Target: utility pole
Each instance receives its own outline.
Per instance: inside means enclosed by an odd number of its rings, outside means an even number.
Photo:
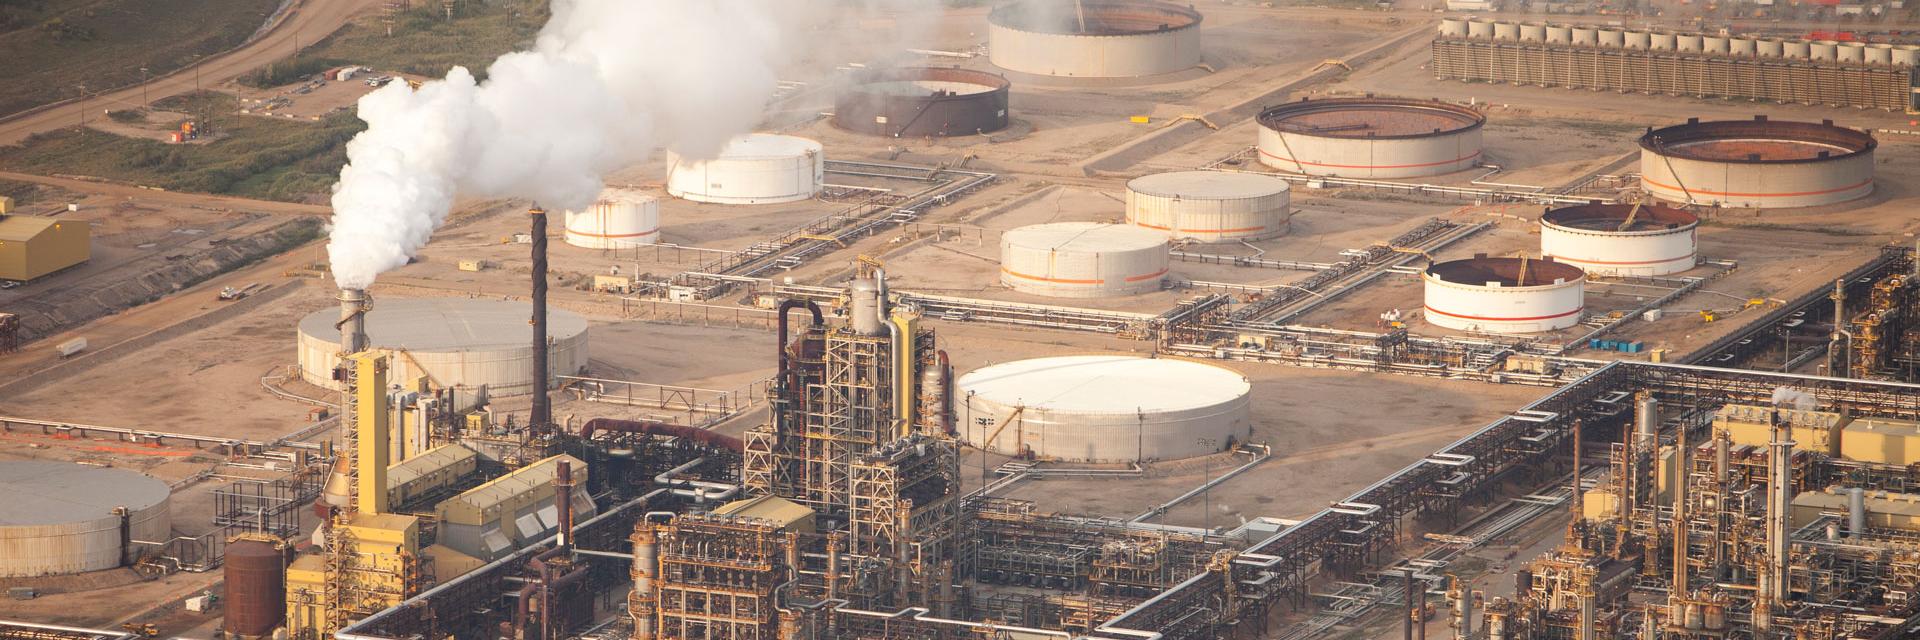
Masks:
[[[148,91],[148,76],[149,68],[141,65],[140,70],[142,74],[141,86],[142,90],[142,106],[143,110],[149,108]]]
[[[1203,525],[1209,536],[1213,533],[1210,523],[1211,513],[1210,502],[1211,474],[1211,457],[1219,441],[1212,438],[1199,438],[1196,442],[1206,449],[1203,459],[1203,466],[1205,478],[1203,485]]]

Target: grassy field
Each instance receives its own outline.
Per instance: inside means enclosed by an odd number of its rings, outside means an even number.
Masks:
[[[233,97],[222,94],[201,94],[195,105],[196,100],[180,100],[170,105],[189,113],[219,113],[212,123],[217,137],[210,143],[176,145],[74,127],[29,138],[21,146],[0,148],[0,168],[22,172],[89,175],[175,190],[213,193],[294,202],[322,201],[345,161],[345,143],[365,125],[350,113],[336,114],[316,123],[238,115]]]
[[[0,75],[0,114],[9,114],[81,94],[81,85],[90,93],[136,83],[141,79],[143,65],[155,76],[183,67],[199,57],[234,48],[260,27],[278,5],[279,0],[0,0]],[[138,105],[111,105],[116,109]]]
[[[392,36],[387,35],[388,19],[383,16],[365,18],[308,49],[302,57],[337,64],[361,64],[383,71],[396,71],[439,78],[454,66],[464,66],[483,78],[487,66],[498,56],[528,46],[549,15],[545,3],[528,3],[518,8],[469,2],[461,4],[450,22],[440,11],[437,3],[426,9],[409,12],[392,19]],[[298,61],[278,63],[298,65]]]

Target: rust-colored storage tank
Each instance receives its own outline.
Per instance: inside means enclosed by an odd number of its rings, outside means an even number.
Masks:
[[[285,554],[281,545],[257,539],[242,539],[228,543],[225,556],[226,614],[224,629],[228,634],[247,637],[267,636],[282,623],[285,613]]]

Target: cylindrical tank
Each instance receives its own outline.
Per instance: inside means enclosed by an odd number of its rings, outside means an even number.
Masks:
[[[259,539],[240,539],[227,544],[224,561],[225,603],[224,630],[228,635],[255,638],[267,636],[283,622],[285,615],[285,577],[286,557],[281,545]]]
[[[1127,186],[1126,217],[1130,224],[1166,233],[1172,238],[1214,242],[1253,240],[1274,237],[1285,233],[1291,214],[1289,184],[1280,177],[1253,173],[1207,171],[1182,171],[1147,175],[1130,181]]]
[[[1425,285],[1425,316],[1428,322],[1438,326],[1460,330],[1503,333],[1531,333],[1556,330],[1577,325],[1584,309],[1584,285],[1587,277],[1579,268],[1549,260],[1480,256],[1470,259],[1435,263],[1423,271],[1422,278]]]
[[[1362,178],[1403,178],[1445,174],[1472,168],[1482,155],[1481,131],[1486,117],[1471,108],[1446,102],[1387,98],[1331,98],[1299,101],[1269,108],[1260,114],[1257,150],[1262,163],[1277,169],[1311,175]]]
[[[1872,64],[1892,64],[1893,60],[1893,53],[1894,45],[1882,43],[1874,43],[1866,46],[1864,53],[1865,62]]]
[[[861,335],[876,336],[885,333],[884,321],[879,314],[880,303],[878,283],[871,279],[862,278],[854,280],[849,287],[849,322],[854,332]]]
[[[1007,127],[1010,83],[998,74],[964,69],[932,67],[905,67],[863,71],[851,78],[851,85],[838,95],[835,102],[833,123],[840,128],[867,134],[895,137],[938,137],[983,134]]]
[[[958,377],[955,399],[964,398],[967,419],[960,420],[966,441],[978,448],[1009,455],[1025,454],[1070,461],[1111,462],[1177,459],[1218,452],[1250,435],[1250,383],[1240,373],[1217,366],[1173,358],[1148,358],[1126,355],[1081,355],[1020,360],[980,368]]]
[[[1670,32],[1654,32],[1650,34],[1649,48],[1653,50],[1664,51],[1670,51],[1675,49],[1676,45],[1676,35]]]
[[[1598,45],[1606,47],[1622,47],[1624,44],[1624,31],[1620,29],[1607,29],[1603,28],[1598,31]]]
[[[1628,31],[1624,33],[1623,47],[1630,49],[1643,50],[1650,48],[1651,35],[1648,31]]]
[[[1733,56],[1751,57],[1757,54],[1757,42],[1754,38],[1739,37],[1729,39],[1729,51]]]
[[[1864,489],[1860,487],[1849,487],[1847,491],[1848,505],[1848,536],[1857,538],[1865,533],[1867,526],[1867,512]]]
[[[1578,267],[1591,275],[1633,276],[1664,275],[1686,271],[1696,266],[1698,260],[1697,239],[1698,217],[1683,210],[1655,203],[1639,204],[1593,204],[1564,207],[1546,212],[1540,219],[1541,253],[1558,261]]]
[[[1549,25],[1546,27],[1545,42],[1556,44],[1568,44],[1572,42],[1572,28],[1567,25]]]
[[[1598,29],[1590,27],[1575,26],[1570,29],[1571,42],[1576,45],[1581,45],[1594,46],[1598,44]]]
[[[1839,42],[1830,40],[1814,41],[1810,45],[1810,51],[1809,58],[1815,60],[1833,60],[1837,59]]]
[[[1495,26],[1493,21],[1480,19],[1474,19],[1467,22],[1468,33],[1469,37],[1479,39],[1492,39],[1494,36]]]
[[[1467,20],[1459,18],[1443,18],[1439,27],[1439,35],[1446,37],[1466,37],[1468,33]]]
[[[1696,602],[1686,602],[1683,609],[1684,613],[1684,625],[1686,629],[1693,630],[1699,630],[1704,628],[1704,613],[1700,604]]]
[[[596,249],[617,249],[657,243],[659,236],[659,213],[656,198],[628,189],[608,189],[602,193],[600,199],[584,211],[565,211],[565,242],[575,246]]]
[[[1810,59],[1812,43],[1804,40],[1791,40],[1782,43],[1782,53],[1783,57],[1793,59]]]
[[[1728,38],[1719,36],[1705,36],[1702,40],[1702,50],[1707,53],[1714,54],[1725,54],[1730,52],[1730,43]]]
[[[1717,631],[1724,630],[1727,624],[1726,615],[1726,601],[1719,599],[1703,604],[1704,618],[1704,625],[1707,630]]]
[[[1861,63],[1865,61],[1865,52],[1866,48],[1863,43],[1855,42],[1845,42],[1837,44],[1837,51],[1836,60],[1843,62]]]
[[[162,542],[171,539],[170,490],[166,483],[134,471],[46,460],[0,460],[0,495],[6,496],[6,505],[0,515],[0,577],[10,578],[77,573],[117,568],[135,554],[135,541]]]
[[[1702,50],[1704,38],[1698,34],[1676,34],[1676,50],[1683,52],[1697,52]]]
[[[822,144],[809,139],[777,134],[751,134],[734,137],[716,158],[705,161],[685,158],[673,153],[668,154],[669,175],[666,190],[673,196],[697,202],[733,204],[764,204],[789,202],[808,199],[819,191],[824,177],[824,156]]]
[[[1086,222],[1064,222],[1019,227],[1003,234],[1001,242],[1001,282],[1017,291],[1044,296],[1082,298],[1127,295],[1156,291],[1161,288],[1169,271],[1170,257],[1168,235],[1134,226]]]
[[[1201,14],[1188,6],[1152,0],[1086,0],[1082,6],[1066,6],[1047,0],[1022,0],[994,8],[989,15],[988,45],[992,64],[1007,70],[1045,76],[1074,77],[1134,77],[1158,75],[1192,68],[1201,63]]]
[[[1761,57],[1768,57],[1777,58],[1785,55],[1784,44],[1782,41],[1775,39],[1761,39],[1756,42],[1756,52]]]
[[[474,390],[484,386],[491,398],[533,394],[535,387],[534,353],[527,339],[531,306],[523,302],[460,298],[394,298],[376,302],[366,317],[367,334],[372,347],[403,351],[406,356],[391,359],[390,379],[399,382],[430,375],[438,386]],[[318,386],[338,390],[340,384],[331,377],[340,353],[339,334],[333,329],[338,313],[322,309],[306,316],[298,324],[297,355],[303,380]],[[548,309],[549,375],[579,375],[588,363],[588,326],[585,318],[569,311]],[[557,380],[549,377],[549,388]]]
[[[1892,63],[1898,66],[1920,66],[1920,45],[1896,45],[1891,52]]]
[[[1760,116],[1751,121],[1697,121],[1650,131],[1640,138],[1642,189],[1665,201],[1745,208],[1779,208],[1827,205],[1863,197],[1873,191],[1875,139],[1868,133],[1831,124],[1767,120]]]
[[[1516,23],[1501,21],[1493,24],[1493,38],[1496,40],[1519,40],[1520,25]]]
[[[1546,40],[1546,26],[1542,24],[1521,24],[1519,28],[1519,39],[1522,41],[1539,42]]]

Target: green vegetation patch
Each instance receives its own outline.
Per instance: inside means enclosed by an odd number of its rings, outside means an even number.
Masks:
[[[363,19],[310,48],[301,58],[348,64],[365,65],[384,72],[394,71],[439,78],[454,66],[464,66],[483,79],[486,68],[498,56],[528,47],[550,13],[544,1],[494,4],[468,2],[458,4],[450,21],[438,3],[415,3],[429,6],[393,16],[376,16]]]
[[[72,97],[103,91],[138,83],[145,65],[150,76],[158,76],[185,66],[202,57],[235,48],[262,26],[279,4],[279,0],[0,0],[0,62],[0,114],[9,114]],[[111,108],[126,108],[138,105],[107,105]]]

